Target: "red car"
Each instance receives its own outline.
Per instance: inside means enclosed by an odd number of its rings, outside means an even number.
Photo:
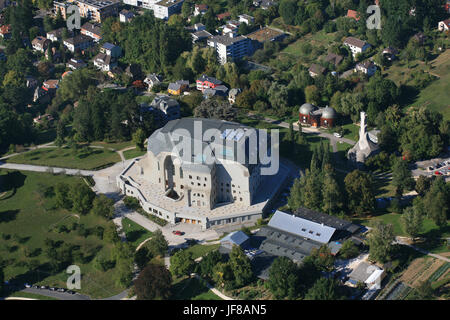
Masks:
[[[176,230],[177,231],[173,231],[174,236],[175,235],[182,236],[184,233],[180,231]]]
[[[438,171],[435,171],[434,174],[437,175],[442,175],[442,173]]]

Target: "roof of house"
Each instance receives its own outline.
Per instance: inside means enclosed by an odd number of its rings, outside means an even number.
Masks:
[[[0,33],[3,34],[7,34],[11,33],[11,26],[9,25],[4,25],[0,26]]]
[[[239,246],[249,239],[249,238],[244,232],[240,231],[236,231],[229,234],[220,240],[221,243],[227,242],[231,242],[234,244]]]
[[[360,227],[356,225],[349,221],[344,220],[337,217],[305,208],[300,208],[295,211],[295,215],[302,218],[334,228],[337,230],[344,230],[353,233],[357,231]]]
[[[310,72],[317,74],[323,74],[325,72],[325,68],[317,64],[312,64],[310,68],[309,69]]]
[[[100,25],[88,22],[86,22],[86,23],[82,25],[81,29],[84,30],[88,31],[96,35],[101,36],[101,27]]]
[[[217,19],[222,20],[226,18],[231,16],[231,13],[227,11],[227,12],[216,15]]]
[[[38,45],[43,46],[46,41],[48,41],[48,39],[42,36],[38,36],[32,40],[32,45],[40,44]]]
[[[96,55],[93,60],[97,63],[105,65],[110,65],[111,63],[111,56],[104,53],[100,53]]]
[[[204,11],[208,10],[208,5],[204,4],[195,4],[195,8],[199,10],[200,11]]]
[[[357,11],[352,10],[348,10],[347,15],[348,18],[352,18],[356,20],[357,22],[360,19],[358,15],[359,15]]]
[[[210,38],[208,41],[219,43],[226,46],[230,45],[234,43],[247,40],[247,37],[243,36],[230,37],[227,33],[226,35],[218,35]]]
[[[363,261],[349,274],[349,278],[358,282],[362,282],[364,283],[371,277],[373,273],[377,272],[376,275],[379,274],[379,271],[383,271],[382,269],[378,267],[367,262]]]
[[[133,18],[135,15],[134,13],[128,10],[124,9],[120,11],[120,15],[122,15],[129,19]]]
[[[450,27],[450,19],[445,19],[447,20],[440,21],[443,22],[449,29]]]
[[[279,211],[276,211],[270,221],[268,225],[272,227],[280,230],[285,231],[298,236],[305,237],[318,242],[323,243],[328,243],[334,233],[336,229],[325,225],[321,224],[293,215]]]
[[[102,49],[103,48],[107,50],[111,50],[115,48],[116,47],[117,47],[116,45],[109,43],[105,43],[102,45]]]
[[[195,32],[191,35],[198,40],[199,40],[211,37],[212,35],[212,34],[205,30],[203,30]]]
[[[366,41],[361,40],[354,37],[348,37],[344,42],[344,44],[348,44],[362,49],[367,43]]]
[[[66,42],[70,44],[75,45],[86,42],[91,42],[92,40],[90,37],[80,34],[74,37],[64,40],[64,42]]]
[[[279,37],[284,35],[284,33],[267,27],[262,28],[251,33],[246,35],[246,37],[250,38],[250,39],[258,41],[258,42],[273,41]]]
[[[168,90],[172,90],[177,91],[181,89],[181,84],[177,83],[169,83],[168,88]]]
[[[204,82],[206,81],[214,84],[218,85],[222,84],[222,81],[217,79],[213,77],[208,76],[203,74],[200,78],[197,79],[197,81]]]
[[[62,36],[63,30],[66,29],[62,27],[62,28],[57,29],[47,32],[47,36],[52,35],[59,38],[60,37]]]
[[[332,53],[329,53],[325,59],[326,62],[330,62],[334,64],[335,66],[339,65],[342,61],[344,57],[343,56]]]
[[[47,80],[43,82],[43,87],[45,87],[47,89],[56,89],[58,88],[59,80],[53,79],[49,80]]]
[[[375,67],[375,65],[372,61],[368,60],[366,60],[366,61],[358,63],[357,66],[358,67],[367,69]]]

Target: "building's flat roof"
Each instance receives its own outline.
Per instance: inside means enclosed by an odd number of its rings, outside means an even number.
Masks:
[[[277,38],[284,35],[284,33],[267,27],[258,30],[246,35],[245,36],[253,40],[260,42],[272,41]]]
[[[344,220],[337,217],[305,208],[300,208],[295,211],[295,215],[302,218],[321,224],[334,228],[337,230],[344,230],[353,233],[357,231],[360,227],[356,225],[349,221]]]

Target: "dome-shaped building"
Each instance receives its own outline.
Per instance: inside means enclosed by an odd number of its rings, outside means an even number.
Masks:
[[[322,112],[320,120],[320,123],[322,127],[333,127],[334,125],[334,123],[337,117],[337,112],[332,108],[327,106],[326,108],[321,109]]]
[[[306,103],[302,105],[299,110],[299,120],[301,124],[311,124],[311,119],[312,121],[314,117],[313,117],[312,113],[317,110],[317,107],[309,103]]]
[[[299,109],[299,123],[303,125],[309,125],[313,127],[317,127],[319,126],[329,128],[334,126],[336,119],[338,115],[336,111],[331,107],[319,108],[309,103],[304,103]]]

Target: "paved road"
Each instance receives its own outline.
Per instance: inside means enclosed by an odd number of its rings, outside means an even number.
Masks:
[[[77,293],[72,295],[72,294],[65,293],[54,291],[53,291],[46,289],[42,289],[26,288],[21,291],[25,292],[50,297],[61,300],[89,300],[91,299],[87,296],[83,295]]]
[[[22,164],[8,163],[0,162],[0,168],[9,169],[29,171],[42,172],[47,172],[52,169],[54,173],[64,173],[68,175],[72,175],[93,176],[95,173],[95,171],[86,170],[72,169],[63,168],[55,167],[42,166]]]

